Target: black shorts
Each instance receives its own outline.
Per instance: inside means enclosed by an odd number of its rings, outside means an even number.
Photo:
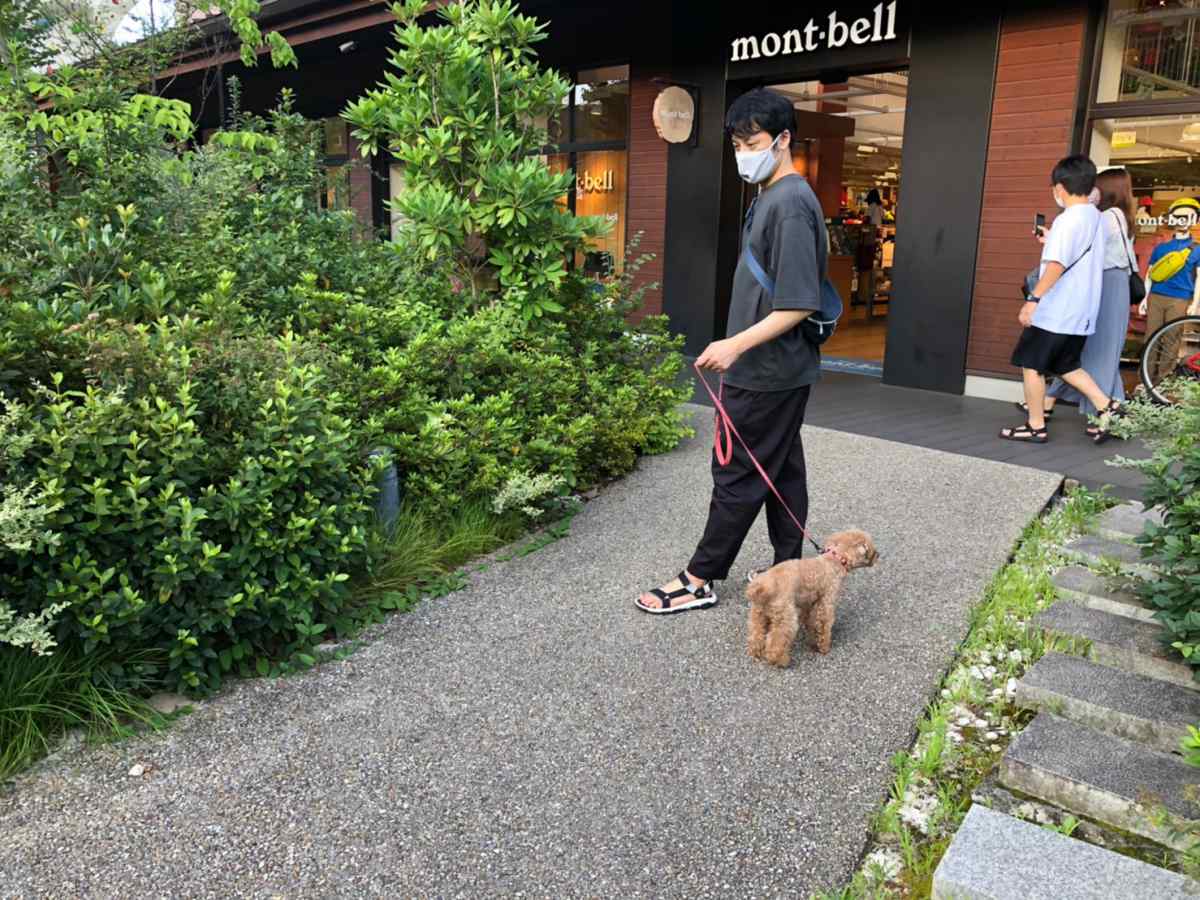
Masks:
[[[1081,355],[1087,336],[1062,334],[1047,331],[1033,325],[1024,329],[1013,352],[1011,361],[1013,365],[1025,369],[1032,369],[1043,375],[1062,375],[1081,368]]]

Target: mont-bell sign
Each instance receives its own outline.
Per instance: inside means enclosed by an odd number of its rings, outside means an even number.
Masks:
[[[732,40],[730,62],[742,62],[827,49],[835,50],[849,45],[858,46],[895,40],[897,36],[896,28],[898,0],[886,4],[880,2],[871,11],[872,15],[854,19],[834,11],[826,17],[810,19],[806,24],[781,33],[771,32],[758,36],[740,37]]]

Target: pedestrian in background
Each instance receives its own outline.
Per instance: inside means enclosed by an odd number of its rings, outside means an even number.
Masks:
[[[1096,166],[1086,156],[1076,155],[1062,159],[1051,173],[1052,196],[1062,212],[1055,220],[1044,243],[1037,283],[1029,292],[1017,319],[1025,327],[1012,355],[1012,364],[1022,369],[1027,418],[1023,425],[1002,429],[999,436],[1006,440],[1042,444],[1048,441],[1044,407],[1047,376],[1058,376],[1090,399],[1101,417],[1101,427],[1094,439],[1097,444],[1108,439],[1111,419],[1124,414],[1122,405],[1104,393],[1082,366],[1081,357],[1086,338],[1094,332],[1102,292],[1105,239],[1101,213],[1089,200],[1097,178]]]
[[[1127,336],[1131,309],[1130,273],[1138,269],[1133,245],[1135,205],[1130,175],[1124,167],[1111,167],[1099,173],[1095,182],[1100,194],[1099,204],[1104,234],[1103,267],[1101,298],[1093,334],[1087,337],[1081,357],[1081,365],[1105,394],[1118,401],[1125,400],[1124,384],[1120,372],[1120,360]],[[1051,414],[1058,399],[1079,403],[1079,412],[1087,418],[1099,413],[1092,401],[1058,377],[1047,391],[1046,414]],[[1097,427],[1089,425],[1086,432],[1093,437],[1098,433]]]
[[[872,188],[869,192],[866,199],[867,205],[867,220],[869,224],[875,227],[880,227],[883,223],[884,217],[884,213],[881,196],[876,188]]]

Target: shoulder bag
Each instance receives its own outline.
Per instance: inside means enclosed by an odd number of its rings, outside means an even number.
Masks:
[[[1123,220],[1119,218],[1117,222],[1121,223],[1120,233],[1123,246],[1130,262],[1129,284],[1131,305],[1139,304],[1146,297],[1146,288],[1138,267],[1136,259],[1130,252]]]

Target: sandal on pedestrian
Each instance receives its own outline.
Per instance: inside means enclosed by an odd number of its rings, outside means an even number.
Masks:
[[[1016,401],[1014,404],[1016,408],[1027,415],[1029,411],[1028,404],[1024,401]],[[1048,418],[1052,417],[1054,413],[1054,408],[1052,407],[1048,409],[1044,409],[1044,416]]]
[[[1048,432],[1045,426],[1036,430],[1027,421],[1024,425],[1002,429],[999,434],[1000,438],[1011,441],[1043,444],[1048,441]]]
[[[1096,433],[1092,438],[1093,442],[1098,445],[1106,442],[1116,436],[1108,429],[1112,422],[1125,417],[1128,411],[1123,404],[1113,398],[1104,410],[1100,411],[1097,416],[1101,423]]]
[[[669,592],[656,588],[646,592],[658,598],[661,604],[658,608],[643,605],[639,596],[634,602],[638,609],[650,614],[672,614],[694,609],[704,609],[714,606],[717,602],[717,597],[708,582],[700,586],[693,585],[686,572],[681,572],[678,577],[682,587]]]

